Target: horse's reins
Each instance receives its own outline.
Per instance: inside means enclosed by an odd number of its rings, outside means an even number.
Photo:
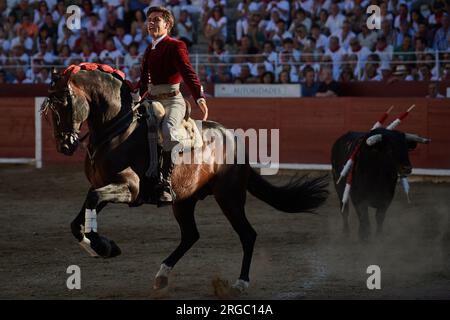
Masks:
[[[146,91],[139,102],[135,105],[128,111],[118,120],[105,131],[107,132],[103,135],[104,137],[97,145],[92,153],[90,152],[89,147],[82,142],[90,135],[89,131],[84,134],[84,136],[79,139],[87,153],[91,163],[93,163],[94,158],[98,149],[104,144],[109,141],[117,134],[121,133],[121,129],[119,132],[115,132],[109,133],[114,129],[126,119],[129,115],[134,113],[142,104],[142,103],[148,94],[148,91]],[[138,119],[133,117],[132,121],[130,125]]]

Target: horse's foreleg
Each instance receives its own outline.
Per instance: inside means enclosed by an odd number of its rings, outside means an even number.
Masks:
[[[91,189],[88,194],[85,204],[83,239],[80,243],[85,250],[92,256],[100,256],[105,258],[112,257],[119,255],[121,252],[118,246],[113,241],[101,236],[97,232],[97,209],[100,205],[100,210],[107,202],[120,203],[128,203],[132,201],[133,197],[128,184],[112,184],[96,189]]]
[[[181,241],[177,248],[162,262],[160,269],[156,275],[153,288],[156,289],[161,289],[167,287],[168,283],[168,275],[171,270],[179,260],[193,245],[199,238],[199,234],[196,225],[194,215],[194,211],[197,200],[193,199],[189,199],[184,201],[173,203],[173,209],[174,215],[180,227],[181,235]]]
[[[85,220],[86,204],[86,200],[83,204],[83,206],[78,214],[71,224],[71,229],[72,233],[76,239],[80,242],[83,240],[83,236]],[[107,203],[103,201],[103,203],[98,204],[96,208],[96,212],[97,214],[105,207]]]

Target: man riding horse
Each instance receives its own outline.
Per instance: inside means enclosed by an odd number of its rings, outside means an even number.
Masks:
[[[160,170],[160,190],[159,203],[163,205],[172,203],[174,199],[171,181],[171,174],[174,166],[171,155],[173,148],[180,143],[177,132],[180,128],[186,112],[186,103],[180,92],[180,83],[182,79],[188,87],[197,104],[204,114],[203,120],[207,120],[208,110],[200,81],[189,60],[188,51],[184,42],[172,38],[168,35],[174,24],[174,18],[171,12],[163,7],[150,7],[147,13],[147,30],[152,39],[152,44],[147,47],[142,62],[140,80],[138,84],[139,92],[134,94],[133,99],[136,102],[141,100],[141,96],[148,90],[150,100],[159,101],[164,107],[166,114],[162,123],[163,149]]]

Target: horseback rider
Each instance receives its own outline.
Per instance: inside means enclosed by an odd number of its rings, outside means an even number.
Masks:
[[[141,76],[138,84],[140,97],[133,96],[133,100],[138,100],[148,91],[150,100],[158,101],[164,106],[165,116],[162,125],[163,146],[162,159],[160,166],[160,191],[159,200],[160,204],[170,204],[174,200],[171,182],[171,174],[174,166],[171,155],[172,149],[180,143],[177,133],[185,116],[186,110],[185,100],[180,92],[180,81],[184,81],[204,115],[203,120],[208,118],[208,110],[202,86],[189,60],[188,51],[184,42],[172,38],[168,35],[174,25],[174,18],[171,12],[163,7],[150,7],[147,13],[147,30],[152,39],[152,43],[146,48],[141,67]]]

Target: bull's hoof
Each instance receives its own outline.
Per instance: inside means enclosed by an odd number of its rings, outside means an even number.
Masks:
[[[155,277],[153,288],[155,290],[160,290],[165,288],[168,287],[168,277],[166,276],[160,276],[162,275]]]
[[[114,241],[108,239],[93,232],[91,232],[86,234],[80,244],[90,255],[95,257],[100,256],[104,258],[111,258],[117,256],[121,254],[121,250]]]

